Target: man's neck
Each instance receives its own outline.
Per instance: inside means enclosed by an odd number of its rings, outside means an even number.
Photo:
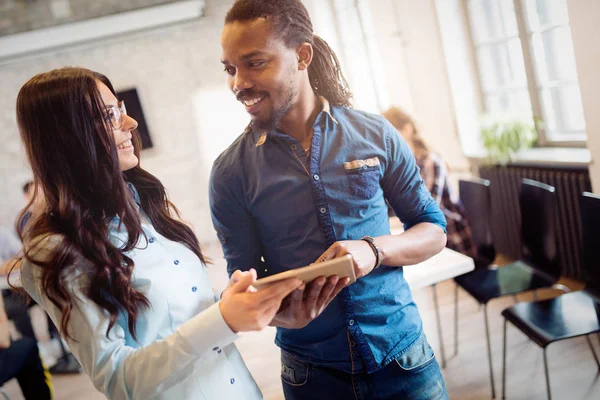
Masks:
[[[320,100],[311,90],[310,96],[307,97],[305,101],[300,101],[282,120],[280,126],[280,130],[292,137],[302,144],[305,147],[310,147],[313,132],[312,128],[317,116],[321,112],[322,106]]]

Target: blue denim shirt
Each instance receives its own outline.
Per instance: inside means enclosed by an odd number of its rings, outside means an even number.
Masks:
[[[383,117],[343,107],[331,107],[322,99],[324,106],[313,126],[312,146],[309,158],[298,141],[281,132],[254,132],[248,129],[215,161],[211,175],[210,202],[214,225],[222,245],[229,272],[255,268],[261,277],[308,265],[336,241],[357,240],[366,235],[375,237],[390,234],[386,199],[407,228],[422,222],[434,223],[445,229],[445,218],[423,183],[411,151],[398,133]],[[318,318],[301,330],[277,328],[276,344],[304,361],[334,368],[350,373],[364,371],[370,373],[381,369],[417,340],[422,330],[422,322],[401,268],[383,265],[341,292]]]

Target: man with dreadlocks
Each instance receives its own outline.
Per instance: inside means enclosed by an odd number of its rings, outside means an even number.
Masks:
[[[349,90],[335,55],[326,42],[314,34],[310,17],[300,0],[237,0],[227,14],[221,40],[223,65],[232,91],[251,116],[251,122],[243,134],[216,160],[212,170],[210,196],[214,225],[222,244],[229,272],[254,268],[263,276],[348,254],[352,256],[358,281],[347,287],[347,279],[321,277],[295,291],[270,324],[278,326],[276,342],[282,348],[282,374],[283,388],[287,399],[448,399],[441,372],[422,329],[422,321],[400,266],[419,263],[442,250],[446,242],[444,216],[422,182],[412,153],[395,129],[382,117],[351,109]],[[386,199],[405,225],[405,233],[390,235]]]

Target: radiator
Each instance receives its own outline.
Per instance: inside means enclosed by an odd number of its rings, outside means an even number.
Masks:
[[[591,185],[588,168],[580,168],[532,167],[528,166],[511,165],[503,167],[497,166],[479,168],[480,177],[491,181],[492,215],[493,233],[496,251],[516,260],[521,257],[521,244],[519,194],[521,179],[528,178],[551,185],[556,189],[557,203],[556,223],[557,231],[557,244],[562,275],[577,279],[583,279],[581,245],[581,226],[579,200],[583,191],[591,191]]]

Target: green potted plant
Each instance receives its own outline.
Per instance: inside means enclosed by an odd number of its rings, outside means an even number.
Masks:
[[[530,148],[534,145],[538,137],[536,126],[536,122],[532,119],[531,120],[514,118],[507,117],[499,118],[486,117],[481,124],[481,137],[483,146],[487,150],[489,163],[505,165],[513,159],[519,151]]]

